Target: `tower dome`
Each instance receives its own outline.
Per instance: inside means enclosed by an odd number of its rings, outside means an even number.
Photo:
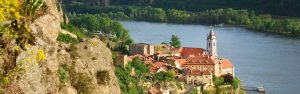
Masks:
[[[215,39],[216,39],[215,33],[214,33],[213,29],[210,29],[210,31],[207,37],[207,39],[212,39],[210,40]]]

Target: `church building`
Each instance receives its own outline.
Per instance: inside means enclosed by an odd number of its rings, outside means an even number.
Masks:
[[[206,88],[206,86],[213,86],[212,75],[218,76],[225,75],[229,73],[233,75],[234,77],[234,68],[229,59],[223,59],[218,57],[217,50],[217,38],[215,32],[211,29],[208,34],[207,37],[207,46],[206,50],[200,50],[203,48],[193,48],[183,47],[183,51],[182,57],[186,59],[186,62],[181,66],[188,70],[190,70],[189,71],[186,76],[186,82],[190,84],[204,84]]]

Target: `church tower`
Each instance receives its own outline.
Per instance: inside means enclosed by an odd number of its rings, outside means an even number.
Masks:
[[[217,57],[217,43],[216,36],[212,29],[211,29],[207,37],[207,49],[206,49],[208,53],[208,55],[212,56]]]

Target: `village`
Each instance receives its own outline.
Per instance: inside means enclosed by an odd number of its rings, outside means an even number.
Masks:
[[[138,43],[129,45],[129,55],[119,55],[118,54],[115,65],[126,66],[129,61],[130,63],[134,57],[139,57],[145,65],[150,67],[148,71],[152,74],[159,73],[157,72],[172,70],[176,72],[177,81],[185,83],[187,85],[204,89],[214,86],[213,77],[214,76],[218,77],[224,75],[230,74],[234,77],[235,73],[234,72],[234,67],[229,59],[219,57],[217,53],[217,38],[215,32],[211,29],[207,36],[207,49],[202,48],[184,47],[176,48],[171,46],[167,44],[158,44],[158,45],[143,43]],[[153,90],[149,90],[149,94],[158,94]],[[168,93],[162,93],[165,94],[170,94]]]

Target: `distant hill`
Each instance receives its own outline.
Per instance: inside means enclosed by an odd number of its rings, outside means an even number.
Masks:
[[[179,9],[191,11],[201,11],[214,9],[223,8],[244,9],[253,10],[257,12],[258,13],[266,13],[274,15],[283,16],[287,16],[300,17],[300,12],[298,12],[300,9],[300,1],[298,0],[62,0],[66,2],[72,1],[87,2],[91,4],[97,4],[97,3],[101,4],[101,2],[106,4],[105,5],[111,4],[109,5],[137,5],[150,6],[163,8],[168,9],[174,8],[175,9]]]

